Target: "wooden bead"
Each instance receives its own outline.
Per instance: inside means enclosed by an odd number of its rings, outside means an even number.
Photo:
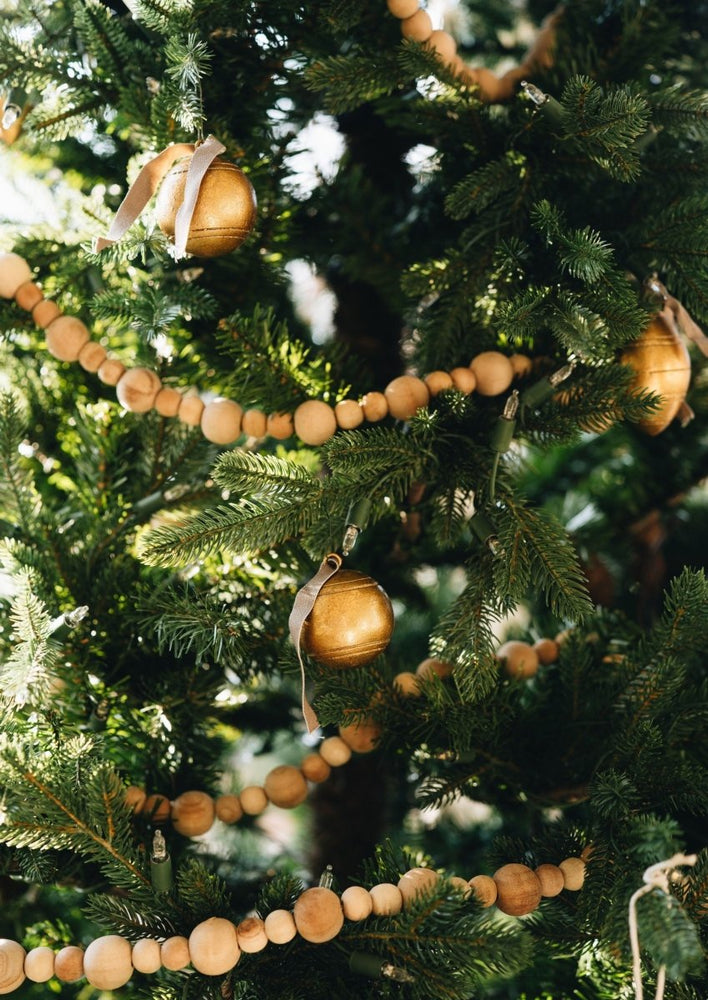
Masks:
[[[18,942],[8,939],[0,939],[0,994],[11,993],[20,986],[25,979],[24,963],[26,954],[25,950]]]
[[[380,741],[382,730],[381,726],[372,720],[363,720],[357,723],[339,727],[339,735],[354,752],[366,754],[374,750]]]
[[[471,369],[463,367],[455,367],[450,373],[453,382],[454,388],[465,395],[469,395],[475,390],[477,382],[475,374]]]
[[[179,421],[189,426],[199,426],[205,405],[202,399],[196,393],[184,395],[179,407],[177,416]]]
[[[89,340],[84,345],[79,352],[77,360],[80,366],[86,371],[92,373],[96,373],[107,357],[107,351],[101,344],[95,341]]]
[[[470,879],[468,883],[475,897],[482,907],[486,908],[491,906],[496,902],[497,896],[497,885],[492,877],[485,875],[478,875]]]
[[[528,643],[518,640],[510,640],[502,645],[497,652],[497,657],[503,664],[504,670],[508,676],[516,678],[527,678],[535,675],[539,665],[539,658],[535,649]]]
[[[452,665],[437,658],[431,657],[423,660],[416,668],[416,674],[418,678],[424,678],[435,674],[442,679],[450,676],[453,671]]]
[[[125,371],[116,385],[116,393],[118,401],[126,410],[137,413],[145,413],[151,409],[158,391],[161,387],[160,379],[154,371],[143,367],[136,367]]]
[[[100,381],[107,385],[115,386],[126,371],[124,364],[117,359],[108,357],[99,367],[97,374]]]
[[[137,786],[130,785],[126,788],[124,798],[126,805],[135,813],[142,811],[146,798],[146,794],[145,790]]]
[[[455,39],[447,32],[443,30],[433,30],[427,40],[426,45],[435,51],[444,64],[448,64],[453,61],[457,53],[457,45]]]
[[[649,415],[638,422],[638,426],[652,437],[661,433],[671,422],[677,414],[688,390],[691,376],[691,362],[687,349],[672,323],[659,314],[652,319],[636,341],[624,348],[620,358],[621,363],[630,365],[635,372],[634,387],[639,390],[649,391],[661,397],[660,405]]]
[[[548,665],[554,662],[558,659],[560,649],[558,644],[555,640],[548,638],[542,638],[533,643],[533,648],[537,655],[539,662],[544,665]]]
[[[54,976],[61,981],[69,983],[75,982],[82,978],[84,974],[84,951],[79,947],[71,945],[61,949],[56,953],[54,963]]]
[[[496,905],[503,912],[509,915],[518,916],[528,914],[537,908],[541,899],[541,883],[533,871],[525,865],[512,863],[503,866],[494,873],[493,878],[497,887],[497,896]]]
[[[369,892],[372,902],[373,915],[380,916],[394,915],[400,913],[403,907],[403,897],[400,889],[395,885],[391,883],[381,883],[373,886]]]
[[[89,983],[100,990],[112,990],[120,988],[127,983],[133,973],[132,950],[129,940],[121,936],[112,934],[93,939],[87,947],[84,956],[84,974]]]
[[[268,943],[268,937],[265,930],[264,921],[257,917],[248,917],[240,922],[237,927],[237,932],[238,944],[241,950],[246,953],[255,953],[261,951]]]
[[[77,318],[72,316],[60,316],[48,325],[45,331],[47,349],[51,355],[61,361],[74,362],[78,359],[80,351],[90,338],[89,332],[85,325]]]
[[[479,88],[479,93],[480,99],[486,103],[494,103],[501,99],[502,95],[506,92],[506,88],[497,75],[485,67],[478,67],[476,70],[476,81]]]
[[[146,797],[143,803],[141,811],[150,822],[154,824],[166,823],[169,820],[171,812],[171,805],[170,801],[166,796],[159,794],[151,794]]]
[[[26,978],[33,982],[46,982],[54,976],[54,965],[55,955],[53,949],[47,946],[39,946],[27,952],[24,961],[24,971]]]
[[[266,415],[263,411],[256,409],[249,409],[243,415],[241,424],[243,433],[255,438],[262,438],[266,436],[267,430],[267,420]]]
[[[371,914],[373,907],[373,899],[369,892],[364,888],[360,886],[350,886],[342,893],[341,900],[343,912],[346,919],[354,921],[358,921],[366,918]]]
[[[453,386],[453,381],[451,375],[445,371],[435,370],[424,377],[425,384],[431,396],[435,396],[439,393]]]
[[[564,887],[564,878],[562,870],[556,865],[544,863],[540,865],[535,869],[535,873],[541,885],[541,893],[543,897],[553,897],[559,894]]]
[[[419,4],[418,0],[387,0],[388,11],[396,18],[403,19],[411,17],[419,8]]]
[[[403,902],[403,906],[407,907],[418,895],[427,891],[434,887],[437,883],[439,878],[438,873],[432,869],[420,867],[416,867],[408,871],[402,875],[397,884],[402,896]]]
[[[146,974],[152,974],[158,971],[162,966],[160,942],[154,939],[146,938],[138,939],[133,945],[132,950],[132,961],[134,969],[139,972]]]
[[[292,765],[279,765],[272,769],[266,776],[264,783],[265,793],[270,801],[275,805],[282,808],[293,808],[303,802],[307,796],[307,783],[300,770]]]
[[[420,9],[411,16],[401,20],[401,30],[403,37],[410,39],[417,42],[426,42],[432,33],[432,22],[430,17],[425,10]]]
[[[241,421],[243,410],[239,404],[227,399],[218,398],[206,404],[202,413],[200,424],[202,433],[206,439],[216,444],[224,445],[233,443],[241,434]]]
[[[241,954],[236,927],[229,919],[214,916],[198,924],[191,932],[188,943],[191,963],[195,969],[205,975],[213,976],[222,975],[229,971],[238,963]]]
[[[37,304],[43,300],[43,294],[40,288],[32,281],[28,281],[19,286],[15,293],[14,297],[16,302],[19,307],[26,311],[31,312]]]
[[[361,406],[367,421],[372,422],[376,422],[384,418],[388,415],[388,403],[384,394],[377,391],[373,391],[366,394],[361,401]]]
[[[532,369],[533,363],[530,357],[520,354],[512,354],[509,359],[515,377],[521,377],[528,374]]]
[[[293,915],[298,934],[310,943],[323,943],[336,937],[343,925],[344,915],[339,897],[330,889],[318,886],[305,890],[296,900],[293,911]]]
[[[248,786],[242,790],[239,796],[239,800],[244,813],[255,816],[260,814],[264,811],[268,804],[268,798],[263,788],[259,786]]]
[[[12,252],[0,254],[0,296],[7,299],[12,299],[21,285],[32,280],[32,271],[24,258]]]
[[[158,392],[154,401],[154,408],[159,415],[168,418],[176,417],[182,400],[182,394],[177,390],[171,387],[163,386]]]
[[[189,946],[187,938],[183,936],[172,936],[162,942],[160,955],[162,965],[167,969],[171,971],[178,971],[187,967],[190,963],[190,959]]]
[[[282,909],[277,909],[268,914],[265,918],[264,923],[265,930],[269,941],[275,944],[284,944],[290,941],[295,937],[297,930],[293,916],[289,911]]]
[[[213,824],[215,819],[215,804],[212,798],[206,792],[198,790],[185,791],[173,801],[171,809],[171,816],[174,829],[185,837],[194,837],[199,836],[207,832]]]
[[[44,299],[37,304],[32,310],[32,318],[35,324],[40,328],[45,329],[56,319],[62,315],[61,311],[54,301]]]
[[[353,399],[345,399],[337,403],[334,408],[334,413],[338,427],[345,430],[356,428],[364,421],[364,413],[362,407],[358,401]]]
[[[488,351],[478,354],[470,363],[470,367],[476,378],[476,389],[479,394],[485,396],[494,396],[505,392],[509,387],[513,379],[513,368],[507,356],[495,351]]]
[[[449,879],[451,886],[461,891],[465,897],[470,895],[473,891],[467,880],[459,876],[451,876]]]
[[[334,411],[328,404],[322,401],[312,399],[301,404],[296,408],[293,418],[293,424],[296,435],[306,444],[316,446],[323,444],[333,436],[337,429],[337,422]]]
[[[349,746],[338,735],[324,739],[319,748],[320,755],[331,767],[338,767],[347,763],[351,758],[352,752]]]
[[[408,419],[414,415],[419,408],[427,406],[430,398],[430,393],[424,381],[414,376],[404,375],[394,379],[386,386],[384,394],[387,401],[390,415],[397,419]]]
[[[289,413],[280,412],[267,415],[267,434],[278,440],[284,440],[290,437],[294,434],[293,414]]]
[[[399,694],[405,697],[417,697],[421,694],[419,681],[420,679],[415,673],[408,671],[404,671],[397,674],[393,679],[393,684]]]
[[[301,772],[306,779],[314,783],[320,783],[328,779],[331,773],[331,765],[318,753],[311,753],[304,758],[300,765]]]
[[[227,824],[232,824],[238,821],[243,816],[243,810],[240,801],[239,796],[231,794],[225,794],[217,798],[215,802],[215,811],[218,819]]]
[[[564,888],[573,891],[577,891],[581,889],[584,883],[585,875],[585,863],[581,858],[575,857],[570,857],[559,863],[559,867],[563,874],[564,880]]]

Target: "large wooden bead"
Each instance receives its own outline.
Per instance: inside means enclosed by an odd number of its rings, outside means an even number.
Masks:
[[[426,42],[432,33],[432,22],[430,17],[426,11],[420,9],[411,16],[401,20],[401,30],[403,37],[419,42]]]
[[[400,913],[403,906],[403,897],[400,889],[395,885],[391,883],[381,883],[373,886],[369,892],[371,897],[372,903],[373,913],[378,916],[383,916],[394,915]]]
[[[342,892],[341,900],[343,912],[346,919],[354,921],[358,921],[364,919],[370,915],[373,909],[373,900],[370,892],[361,886],[350,886]]]
[[[273,804],[282,808],[293,808],[303,802],[307,796],[307,784],[302,773],[298,768],[288,765],[279,765],[271,770],[267,775],[264,782],[264,789],[268,798]]]
[[[323,760],[332,767],[344,766],[351,758],[352,752],[350,748],[340,736],[333,736],[325,739],[321,744],[319,748],[319,753]]]
[[[126,984],[133,973],[132,949],[129,941],[124,937],[113,934],[96,938],[88,945],[84,954],[84,975],[91,985],[101,990],[115,990]]]
[[[530,357],[520,354],[514,354],[508,357],[514,373],[514,377],[520,377],[529,374],[533,367],[533,363]]]
[[[53,949],[47,946],[40,946],[30,950],[27,954],[24,960],[24,971],[26,978],[33,982],[46,982],[54,976],[54,965],[55,955]]]
[[[7,299],[12,299],[21,285],[31,280],[32,276],[31,270],[24,258],[14,253],[2,253],[0,257],[0,296]]]
[[[312,943],[323,943],[336,937],[343,925],[344,915],[339,897],[332,890],[319,886],[305,890],[294,903],[293,916],[298,933],[306,940]]]
[[[171,811],[171,816],[174,828],[179,833],[187,837],[195,837],[206,833],[214,823],[215,817],[215,802],[206,792],[198,790],[191,790],[183,793],[173,801]]]
[[[543,897],[553,897],[559,894],[564,887],[564,878],[562,870],[558,866],[551,864],[545,863],[540,865],[535,869],[535,873],[541,885],[541,893]]]
[[[137,367],[125,371],[116,385],[116,393],[119,403],[127,410],[137,413],[144,413],[149,411],[152,407],[158,391],[161,387],[161,382],[157,374],[149,368]]]
[[[366,394],[361,401],[361,406],[367,421],[372,422],[376,422],[382,419],[388,415],[388,403],[386,397],[383,393],[377,391],[373,391]]]
[[[386,387],[384,393],[387,402],[390,415],[398,419],[408,419],[414,415],[419,408],[427,406],[430,398],[430,393],[424,381],[414,376],[404,375],[392,380]]]
[[[318,662],[335,669],[362,666],[370,662],[388,646],[394,626],[392,605],[387,595],[377,582],[367,575],[354,570],[339,570],[324,585],[317,596],[314,606],[303,626],[301,634],[301,644],[304,650]]]
[[[205,405],[200,422],[201,430],[205,438],[215,444],[224,445],[233,443],[241,434],[241,424],[243,409],[239,404],[227,399],[214,399]]]
[[[72,362],[77,360],[82,349],[90,338],[89,330],[78,318],[70,316],[60,316],[48,325],[45,331],[47,349],[57,360]]]
[[[252,231],[256,217],[256,199],[253,187],[244,173],[235,165],[217,157],[207,169],[201,183],[190,225],[186,248],[187,252],[198,256],[213,257],[229,253],[238,247]],[[184,199],[189,161],[180,161],[173,166],[160,185],[155,205],[157,224],[168,239],[174,239],[176,215]]]
[[[266,808],[268,804],[268,798],[263,788],[259,786],[254,785],[245,787],[239,795],[240,804],[244,813],[255,816],[261,814]]]
[[[470,879],[468,883],[475,897],[482,907],[487,908],[491,906],[496,902],[497,896],[497,884],[491,876],[483,875],[478,875]]]
[[[0,939],[0,994],[10,993],[17,989],[25,979],[24,963],[26,954],[25,950],[18,942],[8,939]]]
[[[310,753],[301,762],[300,769],[304,777],[309,781],[316,783],[320,783],[328,779],[331,773],[331,765],[318,753]]]
[[[75,982],[82,978],[84,974],[84,950],[77,946],[69,945],[59,950],[55,955],[54,970],[55,977],[61,981],[69,983]]]
[[[404,19],[412,16],[420,7],[418,0],[387,0],[387,5],[390,13],[394,16],[400,19]]]
[[[337,403],[334,408],[334,413],[338,427],[346,430],[358,427],[364,420],[364,413],[362,407],[358,401],[353,399],[344,399]]]
[[[24,310],[30,312],[43,300],[43,294],[40,288],[32,281],[28,281],[19,286],[15,293],[15,300],[18,306]]]
[[[480,395],[489,396],[494,396],[504,392],[511,384],[514,375],[514,371],[511,363],[507,357],[499,352],[493,351],[488,351],[478,354],[470,363],[470,367],[476,377],[476,390]]]
[[[508,676],[516,678],[526,678],[534,676],[538,670],[539,660],[537,651],[528,643],[518,640],[510,640],[502,645],[497,652],[497,658],[502,662],[504,669]]]
[[[297,406],[293,418],[294,429],[297,436],[306,444],[315,446],[323,444],[333,436],[337,429],[337,422],[334,411],[327,403],[319,400],[309,400]]]
[[[227,824],[232,824],[239,821],[244,813],[238,795],[226,794],[217,798],[215,804],[215,811],[218,819]]]
[[[264,925],[268,940],[275,944],[284,944],[289,942],[295,937],[297,930],[293,916],[289,911],[282,909],[277,909],[268,914],[265,918]]]
[[[661,433],[676,416],[687,393],[691,375],[690,357],[684,344],[673,327],[659,314],[653,318],[636,341],[625,348],[621,355],[621,363],[630,365],[635,372],[634,387],[638,390],[650,391],[661,397],[660,405],[648,416],[637,422],[638,426],[652,437]]]
[[[257,917],[248,917],[241,921],[237,927],[237,933],[238,943],[241,951],[248,953],[257,953],[267,946],[269,940],[265,930],[265,925],[263,920]]]
[[[202,974],[212,976],[223,975],[234,967],[239,962],[240,950],[236,927],[230,920],[220,917],[211,917],[196,926],[189,935],[189,953],[193,967]]]
[[[397,884],[402,896],[404,908],[410,905],[419,894],[426,892],[434,887],[437,883],[439,879],[439,874],[432,869],[417,867],[408,871],[402,875]]]
[[[133,945],[132,950],[132,961],[134,969],[139,972],[146,974],[152,974],[158,971],[162,966],[160,942],[154,939],[146,938],[138,939]]]
[[[178,971],[187,967],[190,963],[190,957],[188,939],[183,936],[177,935],[167,938],[161,945],[161,962],[164,967],[171,971]]]
[[[339,727],[339,735],[354,752],[365,754],[374,750],[380,741],[382,730],[381,726],[372,720],[363,720],[357,723]]]
[[[564,880],[564,888],[573,891],[577,891],[581,889],[584,883],[585,873],[585,862],[580,858],[573,857],[565,859],[558,865],[563,874]]]
[[[145,798],[142,806],[141,811],[149,821],[155,824],[165,823],[170,818],[171,812],[171,805],[170,801],[166,796],[159,794],[151,794]]]
[[[520,916],[530,913],[538,907],[541,899],[541,884],[538,878],[530,868],[521,864],[511,863],[503,866],[494,873],[493,878],[497,886],[497,896],[496,905],[504,913],[514,916]]]

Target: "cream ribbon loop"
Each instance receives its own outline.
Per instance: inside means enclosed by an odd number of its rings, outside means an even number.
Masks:
[[[173,253],[174,259],[178,260],[185,256],[190,227],[197,199],[203,178],[212,162],[216,157],[225,151],[226,147],[213,136],[209,135],[205,141],[196,147],[189,164],[186,180],[183,200],[177,212],[175,220],[174,249]]]

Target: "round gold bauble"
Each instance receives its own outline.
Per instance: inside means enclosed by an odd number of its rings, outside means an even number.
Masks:
[[[638,426],[651,436],[656,436],[664,430],[678,413],[689,387],[691,374],[690,357],[685,345],[670,323],[659,314],[653,317],[638,339],[623,349],[620,361],[631,366],[635,372],[634,389],[651,391],[661,397],[661,404],[652,414],[638,421]]]
[[[337,669],[360,667],[369,663],[387,647],[393,630],[393,611],[390,600],[379,584],[366,574],[353,570],[340,570],[325,583],[317,596],[314,606],[302,628],[301,647],[320,664]]]
[[[244,241],[253,228],[256,216],[256,199],[254,189],[246,176],[235,164],[216,158],[208,168],[202,180],[191,221],[186,247],[187,252],[201,257],[215,257],[230,253]],[[169,239],[174,239],[176,216],[184,198],[189,159],[175,164],[166,175],[158,191],[155,208],[158,226]]]

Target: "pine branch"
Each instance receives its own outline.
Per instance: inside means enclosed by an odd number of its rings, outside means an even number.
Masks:
[[[26,432],[26,419],[21,409],[19,398],[13,392],[0,392],[0,509],[4,518],[11,522],[20,521],[26,533],[30,533],[38,512],[40,502],[35,490],[31,475],[21,456],[20,447]]]
[[[229,451],[219,456],[213,470],[214,481],[225,490],[250,497],[276,497],[318,500],[322,493],[322,483],[316,480],[305,466],[276,456],[243,451]]]
[[[10,606],[10,619],[13,625],[11,640],[14,644],[11,654],[0,667],[0,681],[3,701],[22,706],[31,701],[37,706],[43,703],[51,681],[51,672],[58,659],[61,646],[51,639],[51,621],[44,604],[35,592],[36,584],[34,573],[26,568],[22,568],[17,575],[17,593]]]
[[[365,56],[332,56],[312,63],[305,72],[305,83],[308,89],[319,93],[326,108],[332,114],[340,114],[358,107],[363,103],[390,94],[399,84],[396,57],[394,52],[379,51],[375,59]]]
[[[519,191],[525,173],[526,165],[522,157],[518,153],[507,152],[505,155],[486,164],[457,183],[445,198],[445,210],[452,219],[464,219],[473,213],[479,215],[489,206],[503,198],[507,200],[509,195]]]

